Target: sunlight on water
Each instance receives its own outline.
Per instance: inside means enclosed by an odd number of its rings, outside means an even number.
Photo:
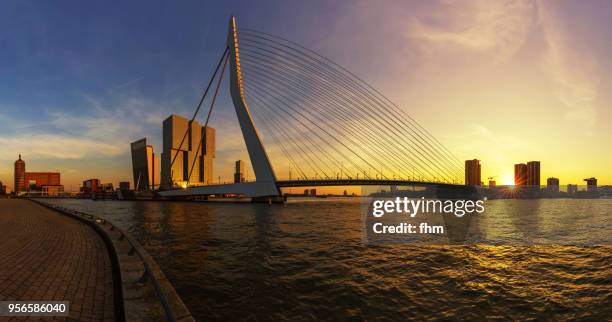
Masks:
[[[478,245],[464,246],[422,246],[406,244],[369,245],[363,243],[362,221],[359,202],[329,199],[317,201],[291,202],[285,205],[177,202],[143,202],[72,200],[50,200],[58,203],[107,218],[133,234],[157,260],[197,319],[231,319],[241,312],[244,318],[301,320],[354,318],[365,319],[447,318],[454,319],[501,318],[519,320],[548,316],[552,319],[581,319],[606,320],[612,313],[612,247]],[[558,218],[575,216],[578,229],[585,224],[580,221],[586,213],[609,217],[610,200],[537,200],[496,200],[487,202],[487,214],[480,227],[486,235],[511,241],[553,231],[566,223]],[[537,221],[538,231],[519,231],[516,220]],[[590,227],[592,234],[609,236],[610,226]],[[519,211],[532,213],[536,218],[508,216]]]

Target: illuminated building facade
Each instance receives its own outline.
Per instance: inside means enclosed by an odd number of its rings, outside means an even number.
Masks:
[[[189,185],[204,185],[212,183],[213,164],[213,160],[215,156],[215,129],[210,127],[203,127],[196,121],[191,121],[181,116],[176,115],[172,115],[163,121],[163,151],[161,161],[161,167],[162,187],[168,189],[177,186],[185,187]]]
[[[17,194],[33,191],[41,191],[45,190],[58,191],[63,191],[63,186],[61,186],[60,172],[26,172],[26,166],[25,161],[21,159],[21,155],[20,154],[18,160],[15,161],[14,170],[14,186],[13,191]]]
[[[16,195],[22,192],[26,192],[25,169],[25,161],[21,159],[21,155],[19,153],[19,158],[15,161],[14,166],[14,183],[13,190]]]

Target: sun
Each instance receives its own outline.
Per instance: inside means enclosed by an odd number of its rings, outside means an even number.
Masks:
[[[505,174],[507,175],[503,175],[501,179],[502,179],[502,184],[505,185],[514,185],[514,176],[509,174]]]

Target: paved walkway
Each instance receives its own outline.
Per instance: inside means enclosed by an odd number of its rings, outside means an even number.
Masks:
[[[114,321],[114,314],[112,271],[109,253],[102,239],[91,227],[74,219],[65,216],[26,200],[0,199],[0,300],[43,300],[70,301],[70,319],[101,321]]]

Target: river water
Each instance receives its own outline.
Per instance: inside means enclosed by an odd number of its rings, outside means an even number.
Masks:
[[[556,320],[575,319],[612,320],[612,246],[568,246],[542,245],[534,246],[474,244],[458,245],[371,244],[364,242],[361,204],[352,198],[293,200],[284,205],[184,202],[102,201],[59,199],[48,201],[106,218],[132,234],[155,258],[191,311],[200,320],[254,319],[259,320],[334,320],[358,319],[377,320],[472,319],[537,319]],[[556,223],[553,216],[587,212],[599,218],[600,224],[590,228],[600,242],[611,235],[612,200],[547,199],[543,200],[489,200],[486,211],[510,218],[515,210],[535,202],[541,231]],[[501,227],[491,224],[478,228],[485,231]]]

